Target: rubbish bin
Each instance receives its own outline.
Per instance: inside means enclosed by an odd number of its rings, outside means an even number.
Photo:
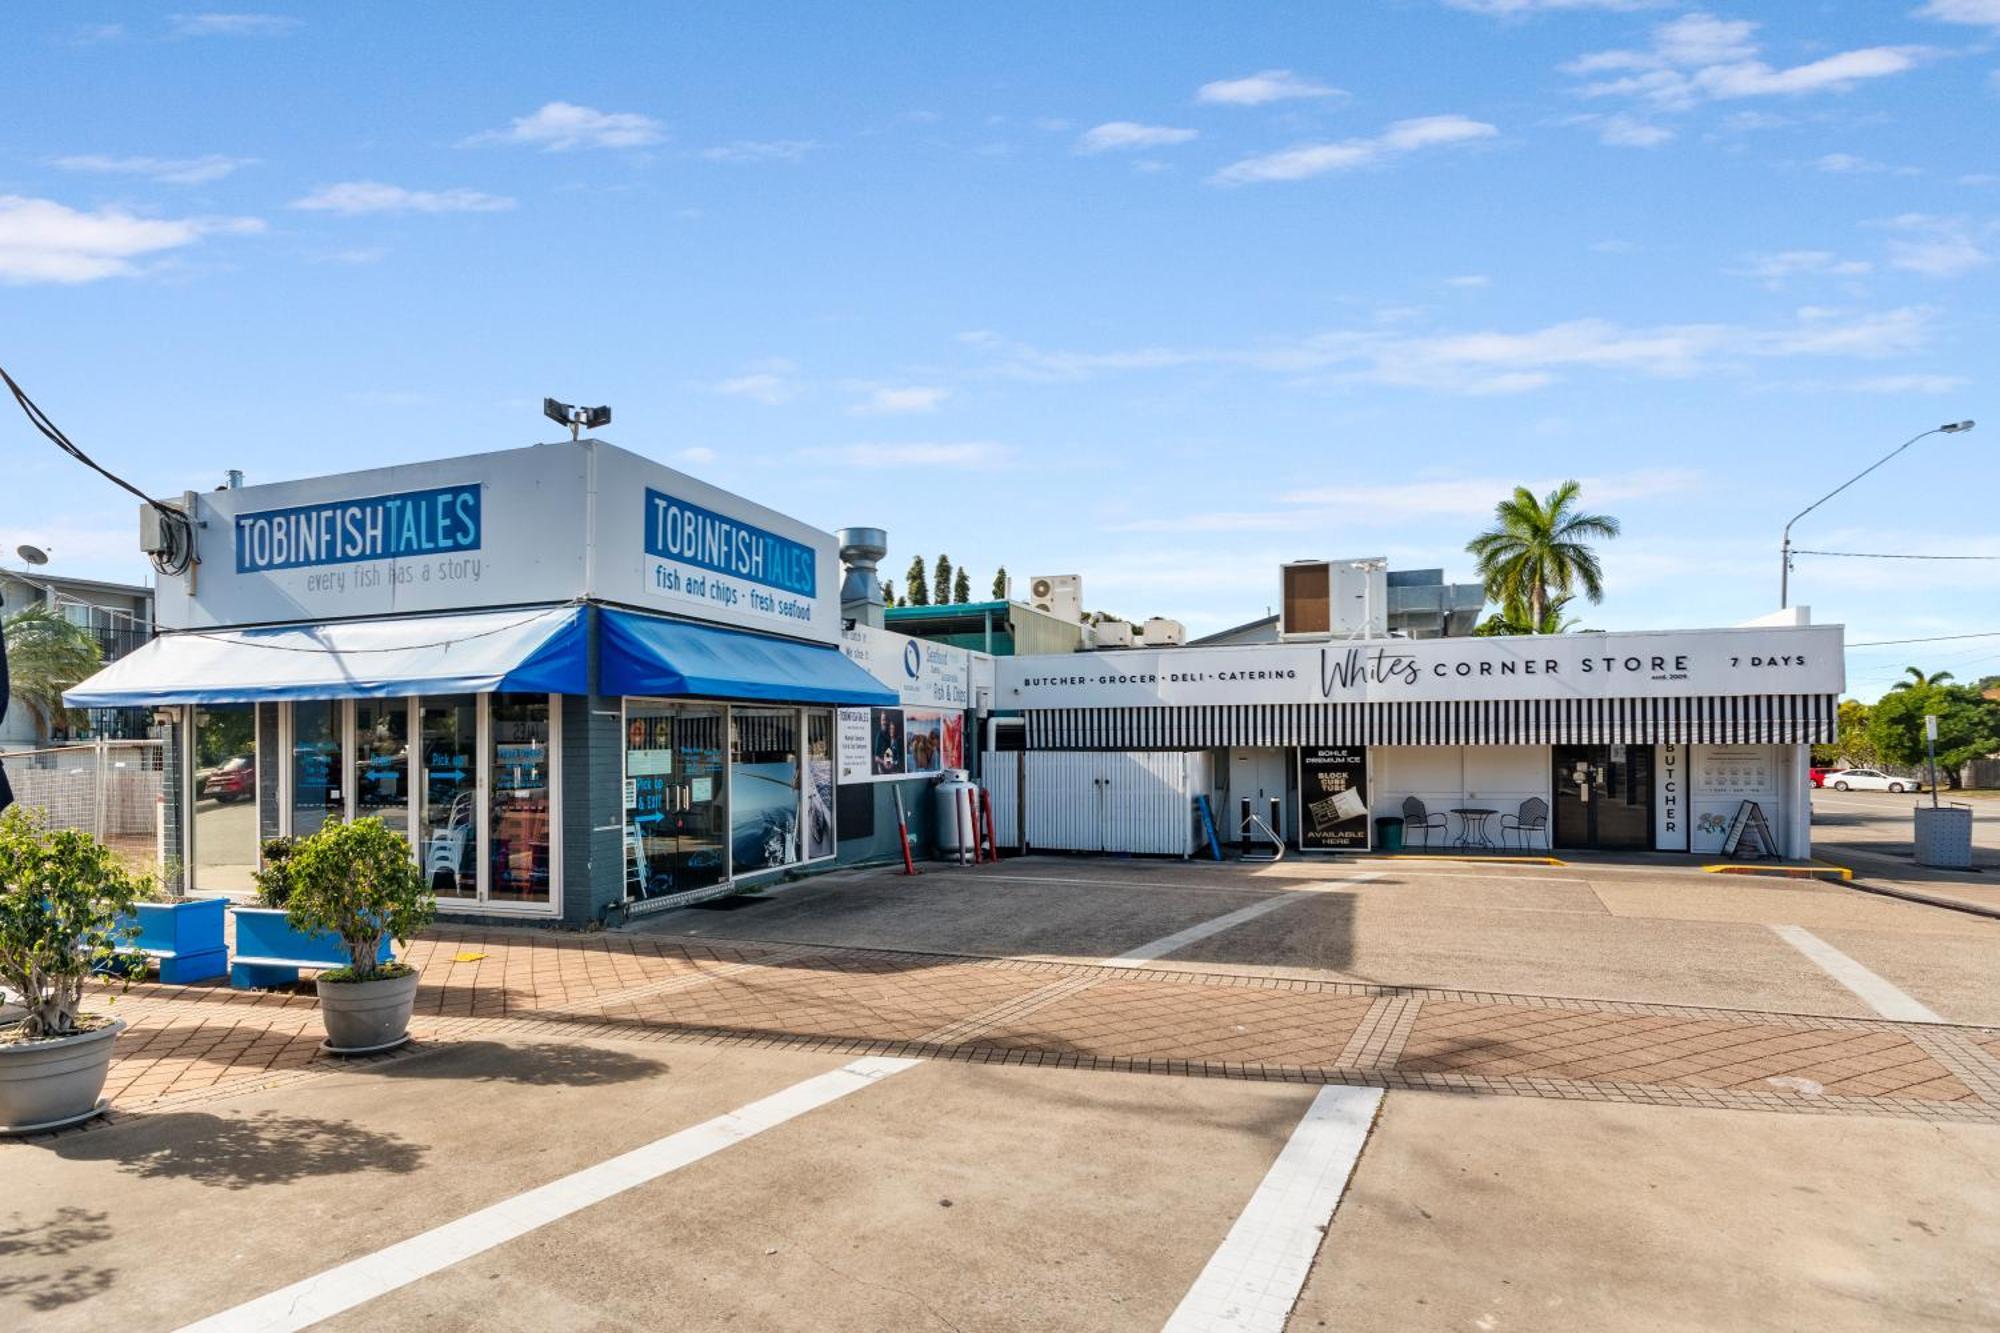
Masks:
[[[1918,864],[1934,868],[1971,869],[1973,865],[1972,848],[1973,807],[1955,802],[1949,805],[1929,807],[1919,805],[1914,808],[1915,826],[1915,858]]]
[[[1401,852],[1404,847],[1405,820],[1400,817],[1384,817],[1375,819],[1376,841],[1376,850],[1384,852]]]

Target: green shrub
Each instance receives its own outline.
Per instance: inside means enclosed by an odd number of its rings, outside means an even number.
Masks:
[[[128,871],[111,851],[89,835],[76,830],[49,830],[43,817],[17,805],[0,814],[0,982],[23,998],[29,1011],[18,1032],[28,1040],[63,1037],[76,1032],[85,983],[95,968],[129,982],[143,975],[147,959],[132,948],[138,931],[134,905],[152,892],[151,881]]]
[[[398,964],[380,964],[375,960],[386,937],[404,945],[435,916],[436,899],[427,879],[413,860],[406,838],[371,816],[349,823],[332,822],[296,843],[281,861],[288,891],[284,905],[289,925],[303,933],[332,932],[341,938],[349,954],[350,966],[325,979],[367,981],[402,971]]]
[[[261,844],[262,866],[251,874],[257,886],[257,900],[260,907],[283,910],[293,890],[289,860],[301,839],[283,836],[266,840]]]

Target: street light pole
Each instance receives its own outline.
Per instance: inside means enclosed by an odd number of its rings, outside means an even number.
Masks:
[[[1788,607],[1788,583],[1791,557],[1790,530],[1797,521],[1888,462],[1919,441],[1933,434],[1957,434],[1973,429],[1976,423],[1972,419],[1944,424],[1919,433],[1797,514],[1785,525],[1781,547],[1781,610]]]

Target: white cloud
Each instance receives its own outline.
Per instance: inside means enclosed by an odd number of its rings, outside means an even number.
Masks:
[[[416,190],[379,182],[353,181],[324,186],[291,203],[290,207],[301,210],[330,212],[346,215],[413,212],[429,214],[506,211],[516,207],[513,199],[463,188],[438,191]]]
[[[211,154],[190,158],[173,159],[144,156],[117,157],[91,154],[59,157],[52,164],[63,170],[103,174],[142,176],[162,183],[179,184],[202,184],[223,178],[244,167],[254,163],[256,159]]]
[[[1307,143],[1276,152],[1244,158],[1209,177],[1212,184],[1231,185],[1307,179],[1330,172],[1351,169],[1422,148],[1458,144],[1494,137],[1499,133],[1495,126],[1459,115],[1438,115],[1394,122],[1376,137],[1325,143]]]
[[[1080,135],[1074,150],[1080,154],[1095,154],[1100,152],[1172,146],[1198,138],[1198,131],[1191,129],[1146,125],[1129,121],[1114,121],[1098,125]]]
[[[681,450],[675,455],[676,461],[691,464],[705,464],[715,462],[719,456],[714,449],[703,446],[691,446]]]
[[[1838,152],[1825,154],[1814,160],[1813,165],[1817,171],[1832,174],[1852,174],[1875,173],[1887,170],[1886,165],[1852,154]]]
[[[1673,139],[1676,133],[1667,127],[1634,118],[1621,113],[1603,117],[1580,117],[1581,122],[1594,124],[1597,128],[1600,142],[1608,146],[1639,148],[1656,147]]]
[[[1341,90],[1305,79],[1286,69],[1271,69],[1241,78],[1213,81],[1203,85],[1197,90],[1196,101],[1204,103],[1238,105],[1261,105],[1280,100],[1311,99],[1343,96]]]
[[[746,398],[767,406],[779,405],[797,396],[800,387],[784,373],[789,367],[781,369],[759,370],[719,381],[713,387],[714,392],[727,396]]]
[[[1957,184],[1970,187],[1985,187],[2000,184],[2000,174],[1988,173],[1968,173],[1957,177]]]
[[[1882,394],[1936,394],[1948,392],[1961,387],[1969,381],[1962,377],[1934,374],[1907,374],[1873,377],[1853,382],[1849,387],[1855,391]]]
[[[766,141],[740,140],[702,150],[699,156],[706,160],[723,162],[798,161],[820,145],[814,140],[772,140]]]
[[[889,468],[916,467],[990,470],[1004,466],[1010,461],[1011,451],[996,443],[975,441],[971,442],[872,443],[801,450],[800,457],[810,460],[858,468]]]
[[[1443,0],[1448,7],[1474,13],[1507,17],[1543,12],[1596,10],[1618,12],[1627,12],[1658,7],[1664,0]]]
[[[2000,0],[1930,0],[1915,12],[1915,16],[1946,22],[2000,28]]]
[[[1872,271],[1872,265],[1867,261],[1843,259],[1833,252],[1822,250],[1792,250],[1748,256],[1741,267],[1725,270],[1733,275],[1754,278],[1775,289],[1789,279],[1808,276],[1849,277],[1864,275]]]
[[[255,234],[265,226],[256,218],[143,218],[113,207],[85,213],[50,200],[0,194],[0,282],[12,284],[45,283],[74,284],[139,273],[141,258],[186,247],[211,234]]]
[[[561,151],[579,148],[636,148],[656,143],[664,139],[664,126],[651,116],[630,112],[607,112],[581,105],[553,100],[526,116],[515,118],[507,129],[483,132],[470,137],[465,143],[504,143],[536,146],[545,151]]]
[[[108,23],[94,23],[81,25],[71,33],[70,40],[73,44],[85,45],[122,40],[128,34],[125,26],[120,23],[110,22]]]
[[[1526,485],[1532,492],[1545,493],[1560,485],[1565,478],[1553,477],[1524,482],[1517,478],[1440,476],[1407,483],[1375,485],[1342,485],[1281,493],[1278,498],[1285,504],[1332,506],[1378,516],[1384,521],[1433,516],[1466,516],[1490,514],[1497,502],[1511,495],[1516,485]],[[1647,498],[1694,489],[1701,481],[1701,473],[1686,469],[1651,469],[1625,474],[1577,479],[1592,504]]]
[[[950,389],[932,386],[909,386],[905,387],[875,387],[864,401],[848,409],[853,415],[899,415],[931,412],[950,395]]]
[[[1796,96],[1823,91],[1846,91],[1862,80],[1890,76],[1912,69],[1927,52],[1918,46],[1879,46],[1841,52],[1790,68],[1775,68],[1761,59],[1753,21],[1723,19],[1704,13],[1691,13],[1654,26],[1651,46],[1645,50],[1617,49],[1588,53],[1564,65],[1564,71],[1577,76],[1617,75],[1585,84],[1580,92],[1588,97],[1627,96],[1668,109],[1684,109],[1706,100],[1733,100],[1765,96]]]
[[[1482,289],[1490,286],[1490,279],[1487,275],[1473,274],[1449,277],[1445,279],[1445,285],[1455,288],[1464,289]]]
[[[1888,263],[1893,268],[1938,278],[1958,277],[1990,264],[1994,257],[1982,248],[1970,223],[1964,218],[1908,213],[1875,224],[1897,233],[1888,242]]]
[[[174,35],[186,37],[220,36],[265,37],[286,35],[302,26],[302,21],[292,17],[258,13],[203,12],[170,16],[169,23]]]

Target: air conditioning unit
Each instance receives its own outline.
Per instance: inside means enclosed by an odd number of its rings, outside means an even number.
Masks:
[[[1159,617],[1152,617],[1146,621],[1140,632],[1140,643],[1150,647],[1180,646],[1186,642],[1186,628],[1180,621]]]
[[[1108,620],[1098,623],[1094,628],[1096,645],[1101,648],[1131,648],[1134,644],[1134,627],[1128,622],[1117,620]]]
[[[1029,601],[1033,608],[1073,623],[1080,623],[1082,618],[1081,580],[1080,575],[1035,576],[1029,580]]]

